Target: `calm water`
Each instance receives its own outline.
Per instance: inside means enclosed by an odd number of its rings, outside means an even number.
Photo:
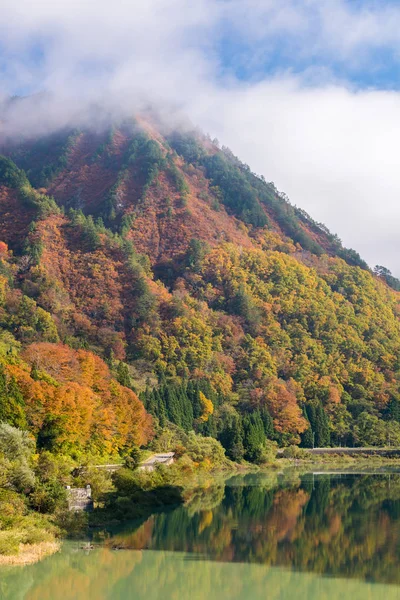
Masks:
[[[78,542],[66,543],[60,553],[33,566],[0,570],[0,600],[172,600],[279,599],[336,600],[400,599],[400,475],[350,476],[323,476],[286,477],[276,474],[236,477],[224,483],[211,482],[207,489],[195,492],[188,505],[167,513],[154,515],[144,522],[132,525],[112,534],[106,534],[103,542],[93,550],[86,552]]]

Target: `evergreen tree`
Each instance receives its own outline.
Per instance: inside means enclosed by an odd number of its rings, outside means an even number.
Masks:
[[[274,429],[273,420],[267,408],[263,407],[260,411],[260,416],[263,423],[264,430],[265,436],[266,438],[271,440],[274,439]]]
[[[90,214],[86,220],[85,224],[83,228],[83,238],[86,249],[90,251],[95,251],[99,247],[100,243],[100,238],[95,224],[92,216]]]
[[[129,369],[127,364],[121,361],[120,361],[117,368],[117,381],[123,386],[131,388],[131,380],[129,372]]]
[[[59,440],[62,435],[63,428],[62,423],[62,417],[55,417],[51,415],[47,415],[45,419],[41,428],[38,434],[37,440],[37,444],[38,448],[51,451],[58,449],[58,445],[57,440]]]
[[[158,389],[153,392],[155,400],[156,411],[156,415],[159,419],[160,427],[164,427],[166,423],[168,418],[166,404],[164,398]]]
[[[190,381],[187,387],[187,394],[192,404],[193,416],[194,419],[198,419],[202,413],[202,407],[200,399],[200,391],[199,383],[197,382]]]
[[[182,409],[181,404],[174,388],[171,386],[165,385],[160,392],[165,402],[167,413],[168,419],[173,423],[179,426],[182,426]]]
[[[387,406],[386,412],[386,416],[389,420],[393,420],[399,422],[400,422],[400,401],[396,398],[391,398]]]
[[[330,442],[330,438],[329,421],[326,413],[321,403],[319,403],[316,416],[317,418],[316,443],[317,447],[325,447],[329,446]]]
[[[32,365],[31,369],[30,376],[33,380],[37,381],[40,379],[39,374],[39,373],[36,362],[35,361]]]
[[[245,451],[243,441],[244,435],[242,417],[233,409],[229,413],[224,415],[222,423],[220,421],[220,430],[218,435],[218,439],[224,448],[228,457],[232,460],[239,462],[243,460]]]
[[[211,415],[206,422],[198,424],[196,430],[199,433],[204,436],[209,437],[217,438],[217,424],[215,419],[213,415]]]
[[[245,458],[250,461],[255,462],[259,459],[262,451],[262,448],[265,443],[265,435],[263,422],[259,412],[255,411],[253,414],[247,415],[243,418],[244,440]]]
[[[321,401],[313,401],[306,406],[307,414],[309,421],[311,425],[311,429],[314,435],[314,447],[325,447],[330,445],[330,436],[329,421]]]
[[[303,411],[303,415],[306,420],[308,424],[308,426],[306,430],[301,434],[301,447],[306,448],[313,448],[314,442],[314,436],[309,419],[307,413],[307,411],[304,407]]]
[[[181,421],[183,429],[186,431],[190,431],[193,426],[193,410],[192,405],[188,396],[187,395],[186,390],[184,386],[179,386],[176,390],[176,394],[178,398],[180,406]]]

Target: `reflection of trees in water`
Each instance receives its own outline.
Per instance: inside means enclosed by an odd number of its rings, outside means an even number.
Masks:
[[[209,511],[219,506],[223,500],[225,491],[225,486],[222,482],[215,485],[211,485],[206,487],[198,488],[192,491],[188,499],[185,504],[185,507],[190,517],[200,511]]]
[[[8,600],[66,600],[85,598],[124,600],[131,597],[151,599],[153,588],[165,598],[184,597],[189,585],[199,593],[192,598],[262,598],[267,585],[269,598],[275,589],[278,597],[285,580],[295,598],[321,598],[320,587],[314,588],[310,574],[296,580],[296,575],[274,575],[275,571],[260,570],[244,564],[230,568],[222,562],[261,563],[265,565],[292,567],[300,571],[337,575],[381,582],[400,583],[398,564],[400,556],[400,476],[372,476],[337,478],[327,476],[299,479],[290,483],[275,475],[271,477],[256,477],[234,478],[235,486],[217,484],[193,494],[188,505],[167,513],[156,514],[139,526],[132,526],[105,543],[123,548],[182,551],[207,556],[211,561],[183,561],[174,554],[115,551],[104,548],[84,556],[81,552],[67,551],[18,572],[2,572],[0,580],[0,598]],[[340,588],[341,582],[325,592],[331,600]],[[391,598],[387,590],[398,588],[385,588],[385,599]],[[343,593],[349,594],[349,588],[343,588]]]
[[[17,574],[14,569],[9,569],[7,573],[2,573],[0,588],[0,598],[6,600],[79,600],[96,598],[96,600],[107,598],[106,591],[128,576],[142,559],[142,553],[112,552],[105,548],[86,556],[80,551],[57,554],[34,565],[20,569]]]
[[[400,556],[400,475],[387,476],[337,477],[323,476],[282,484],[277,477],[273,486],[270,479],[264,481],[265,485],[254,485],[254,478],[243,482],[252,484],[239,486],[240,479],[236,478],[233,486],[220,487],[196,494],[190,507],[182,507],[169,514],[154,515],[150,520],[153,525],[150,536],[145,545],[150,548],[206,554],[215,560],[225,560],[291,566],[303,570],[360,577],[373,580],[393,582],[400,581],[397,567]]]
[[[299,573],[289,570],[265,568],[254,564],[220,562],[205,560],[187,561],[183,556],[164,552],[116,551],[101,549],[87,554],[80,551],[73,553],[64,551],[39,564],[19,570],[9,571],[0,581],[1,600],[158,600],[162,599],[197,600],[277,600],[281,598],[292,598],[312,600],[353,598],[351,600],[371,600],[377,598],[388,600],[398,600],[398,587],[373,585],[356,580],[321,578],[309,573]]]

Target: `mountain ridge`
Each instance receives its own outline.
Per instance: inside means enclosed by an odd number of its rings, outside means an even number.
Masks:
[[[123,372],[125,382],[136,391],[161,428],[169,422],[219,439],[232,459],[261,460],[265,438],[274,439],[280,444],[311,444],[311,433],[319,444],[368,443],[373,437],[383,444],[389,432],[400,439],[400,398],[399,373],[400,333],[398,294],[387,286],[387,272],[374,275],[356,252],[343,247],[339,239],[276,190],[274,185],[255,175],[226,148],[222,148],[197,131],[167,131],[142,117],[100,131],[68,129],[41,138],[4,145],[0,162],[0,238],[4,243],[2,258],[6,291],[1,326],[25,347],[33,343],[62,343],[76,350],[89,350],[105,359],[114,373]],[[20,304],[11,298],[16,289],[43,312],[54,337],[48,340],[39,325],[21,325]]]

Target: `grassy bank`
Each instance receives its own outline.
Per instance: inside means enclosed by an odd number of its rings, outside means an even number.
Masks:
[[[366,454],[348,455],[331,453],[318,455],[293,447],[287,448],[277,458],[271,451],[269,463],[257,466],[249,463],[237,464],[227,459],[220,445],[212,438],[201,438],[188,434],[185,438],[185,447],[176,445],[175,463],[168,466],[160,465],[152,472],[138,471],[137,464],[148,456],[148,452],[129,457],[120,469],[112,473],[104,468],[98,468],[99,462],[97,457],[92,458],[95,465],[79,468],[65,457],[44,452],[37,456],[33,455],[29,464],[19,461],[8,465],[7,489],[0,486],[0,565],[29,564],[57,551],[61,539],[68,537],[100,539],[102,535],[126,521],[145,521],[152,513],[169,510],[181,504],[189,506],[213,504],[214,499],[224,493],[226,479],[253,472],[260,472],[272,480],[309,472],[400,473],[400,458]],[[72,513],[67,510],[65,485],[83,487],[90,482],[95,507],[92,513]],[[32,480],[32,490],[27,492],[28,475]]]
[[[29,509],[19,494],[9,491],[3,491],[0,495],[0,565],[9,564],[26,564],[38,561],[42,557],[55,552],[59,546],[57,538],[61,533],[60,529],[47,515],[43,515]]]
[[[5,566],[24,566],[35,563],[59,551],[61,544],[59,541],[53,540],[55,541],[40,542],[33,544],[19,544],[18,552],[11,555],[0,555],[0,567]]]
[[[324,454],[313,454],[307,451],[297,448],[295,449],[291,448],[284,451],[275,461],[274,468],[286,468],[297,467],[314,471],[341,471],[346,470],[360,473],[364,472],[367,473],[372,471],[377,472],[400,472],[400,457],[391,455],[372,454],[368,452],[362,452],[355,454],[332,453]]]

